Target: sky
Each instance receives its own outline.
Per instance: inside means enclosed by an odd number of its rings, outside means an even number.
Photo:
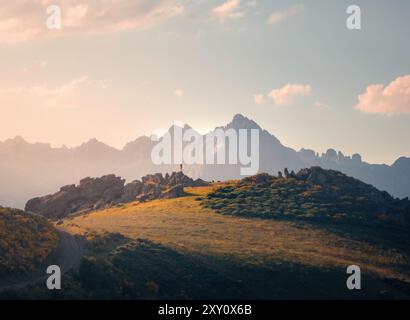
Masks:
[[[274,0],[117,0],[26,0],[0,1],[0,141],[20,135],[30,142],[46,142],[54,146],[77,146],[93,137],[118,149],[141,135],[149,135],[156,130],[167,128],[177,121],[182,121],[204,133],[213,128],[228,123],[236,113],[240,113],[252,119],[275,136],[285,145],[296,149],[309,148],[321,153],[332,147],[348,155],[359,152],[367,162],[392,164],[399,156],[410,156],[410,2],[402,0],[306,1]],[[346,24],[349,15],[346,10],[352,3],[361,9],[361,29],[349,30]],[[57,5],[61,13],[61,29],[52,29],[56,11],[47,11],[50,5]]]

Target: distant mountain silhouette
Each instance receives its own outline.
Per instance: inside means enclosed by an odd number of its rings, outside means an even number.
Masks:
[[[41,143],[30,144],[20,137],[0,142],[0,204],[15,207],[22,208],[28,199],[50,193],[64,185],[78,183],[84,176],[97,177],[109,174],[116,174],[130,181],[141,178],[145,174],[170,172],[179,170],[179,164],[171,165],[154,165],[151,160],[151,151],[156,142],[151,141],[150,137],[143,136],[127,144],[123,149],[119,150],[93,139],[77,147],[71,148],[64,147],[54,148],[47,144]],[[264,172],[275,175],[286,167],[290,170],[299,170],[303,168],[314,166],[337,170],[361,180],[391,194],[396,197],[402,198],[410,196],[410,158],[403,157],[398,159],[392,166],[365,163],[359,154],[347,156],[330,148],[326,153],[319,155],[315,151],[304,149],[297,151],[283,145],[277,138],[261,128],[256,122],[238,114],[234,116],[233,120],[225,126],[219,128],[236,130],[243,129],[260,129],[260,161],[259,172]],[[222,180],[240,178],[240,165],[184,165],[184,172],[194,178],[202,178],[206,180]],[[184,130],[191,127],[185,126]]]

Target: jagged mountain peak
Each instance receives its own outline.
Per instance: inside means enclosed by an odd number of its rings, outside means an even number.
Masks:
[[[149,137],[141,137],[130,142],[120,150],[112,147],[96,139],[91,139],[79,146],[66,148],[53,148],[46,144],[30,143],[21,137],[17,137],[0,142],[0,179],[13,182],[4,185],[0,190],[0,203],[7,206],[22,207],[23,202],[39,194],[50,192],[50,188],[56,188],[62,185],[72,183],[74,179],[78,179],[84,176],[99,176],[109,173],[121,175],[129,181],[148,173],[171,170],[169,166],[158,166],[153,164],[151,154],[153,146],[156,142]],[[370,164],[363,161],[359,155],[345,156],[340,152],[331,150],[324,154],[320,155],[313,150],[302,150],[298,152],[281,144],[277,138],[261,128],[256,122],[241,114],[236,114],[230,123],[216,129],[260,129],[259,136],[259,171],[274,174],[286,167],[292,170],[298,170],[305,167],[318,166],[341,171],[389,192],[396,197],[404,198],[409,196],[410,184],[410,158],[400,158],[392,166]],[[209,165],[197,165],[187,169],[196,178],[200,177],[210,180],[238,179],[240,165],[213,166]],[[185,129],[191,128],[185,125]]]
[[[392,167],[404,169],[410,169],[410,158],[408,157],[401,157],[395,161],[392,166]]]
[[[79,151],[95,152],[96,151],[109,151],[113,152],[114,151],[118,151],[117,149],[106,144],[100,141],[95,138],[93,138],[77,147],[74,148],[74,150]]]
[[[261,130],[261,127],[254,121],[246,117],[241,114],[236,114],[233,118],[231,122],[226,126],[226,128],[241,129],[257,129]]]
[[[86,142],[81,145],[101,145],[105,144],[101,142],[95,138],[92,138],[90,139]]]
[[[79,148],[84,147],[100,147],[113,148],[108,145],[102,142],[95,138],[91,138],[86,142],[80,145]]]
[[[9,139],[8,139],[3,142],[4,144],[13,145],[17,145],[28,144],[28,142],[21,136],[18,135],[13,138]]]

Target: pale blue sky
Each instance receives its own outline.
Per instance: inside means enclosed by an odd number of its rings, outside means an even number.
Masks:
[[[0,141],[20,134],[31,142],[40,141],[73,146],[94,137],[117,148],[143,134],[149,135],[155,129],[168,127],[175,121],[183,121],[203,131],[226,123],[238,112],[253,119],[281,140],[283,144],[298,149],[303,147],[322,152],[329,148],[340,150],[346,154],[361,153],[365,161],[390,164],[400,156],[410,156],[410,108],[407,104],[410,93],[410,85],[404,81],[404,93],[391,103],[401,111],[393,115],[377,114],[355,110],[359,97],[369,85],[380,84],[387,86],[396,79],[410,74],[410,2],[405,0],[331,1],[320,0],[304,1],[240,1],[230,15],[215,17],[214,10],[225,1],[158,1],[158,8],[164,5],[178,5],[178,13],[153,18],[141,0],[141,18],[144,25],[114,32],[99,32],[93,21],[81,22],[74,33],[64,28],[65,1],[61,0],[63,19],[63,30],[41,32],[22,40],[16,40],[25,30],[13,31],[0,27],[0,114],[3,119],[0,129]],[[288,84],[309,85],[310,95],[297,97],[287,105],[278,105],[267,95],[274,89],[278,90]],[[8,13],[16,15],[32,30],[38,21],[35,9],[14,8],[10,3],[0,14],[0,21],[5,21]],[[359,5],[362,12],[362,30],[349,31],[346,27],[346,8],[352,4]],[[294,13],[275,23],[267,23],[273,12],[284,14],[297,7]],[[88,7],[88,13],[96,9],[95,1],[76,1]],[[120,9],[107,18],[117,21],[123,17]],[[264,94],[264,104],[256,104],[253,97],[258,94]]]

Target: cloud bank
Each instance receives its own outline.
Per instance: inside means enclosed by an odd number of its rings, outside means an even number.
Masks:
[[[218,20],[222,22],[227,20],[230,19],[235,19],[240,18],[244,16],[244,13],[240,11],[240,0],[229,0],[213,9],[211,16],[214,19]]]
[[[302,84],[288,84],[278,89],[273,89],[268,95],[273,101],[277,106],[284,106],[289,105],[293,102],[296,97],[301,96],[307,96],[311,94],[312,90],[311,86]]]
[[[52,87],[44,83],[24,86],[0,88],[0,105],[8,106],[33,107],[41,107],[66,109],[79,107],[82,95],[86,91],[91,88],[106,89],[106,85],[104,83],[91,80],[88,76],[84,75],[59,86]]]
[[[184,12],[184,6],[175,0],[103,0],[21,0],[17,1],[3,1],[0,10],[0,42],[20,42],[37,38],[42,38],[50,36],[58,36],[70,34],[90,34],[111,33],[129,30],[137,30],[147,28]],[[62,15],[62,30],[48,30],[46,24],[48,16],[46,10],[49,5],[56,5],[60,7]]]
[[[365,92],[358,97],[358,103],[355,108],[366,113],[386,115],[390,116],[402,114],[410,114],[410,74],[405,76],[399,77],[386,86],[382,85],[372,85],[368,86]]]
[[[285,10],[281,11],[276,11],[272,13],[268,21],[268,22],[272,24],[280,22],[285,20],[303,11],[304,7],[303,5],[294,5]]]

